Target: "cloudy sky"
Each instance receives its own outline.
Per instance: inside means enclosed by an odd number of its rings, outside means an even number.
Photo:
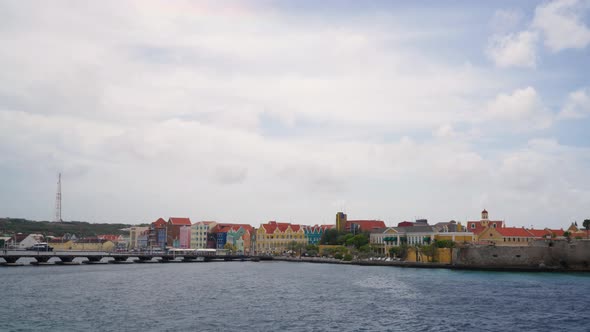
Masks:
[[[137,1],[37,1],[0,1],[0,216],[52,220],[54,213],[57,173],[63,173],[63,219],[97,222],[150,222],[159,217],[187,216],[192,219],[258,224],[272,219],[307,224],[333,223],[335,212],[345,210],[352,219],[384,219],[388,225],[422,216],[433,222],[476,219],[485,207],[493,219],[504,219],[510,226],[563,227],[590,217],[590,0],[536,1],[468,1],[403,3],[374,1]]]

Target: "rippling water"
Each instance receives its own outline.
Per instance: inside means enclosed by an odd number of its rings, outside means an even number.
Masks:
[[[24,267],[0,269],[0,331],[52,330],[57,331],[237,331],[382,331],[565,331],[590,331],[590,274],[509,273],[461,271],[275,262],[219,262],[207,263]]]

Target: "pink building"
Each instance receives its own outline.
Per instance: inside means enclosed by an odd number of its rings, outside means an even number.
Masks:
[[[190,248],[191,228],[190,226],[181,226],[179,232],[179,242],[180,248]]]

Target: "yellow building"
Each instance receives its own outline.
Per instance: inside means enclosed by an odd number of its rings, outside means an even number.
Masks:
[[[475,236],[473,233],[469,232],[464,232],[460,231],[458,232],[442,232],[436,233],[434,237],[435,239],[440,241],[445,240],[449,240],[458,243],[470,243],[475,241]]]
[[[81,239],[75,242],[72,242],[70,250],[79,251],[112,251],[115,247],[115,243],[107,240],[95,239]]]
[[[288,223],[278,223],[275,221],[271,221],[265,224],[261,224],[259,229],[256,232],[256,249],[258,254],[281,254],[293,249],[289,246],[294,242],[301,246],[305,246],[307,242],[303,228],[301,226]]]
[[[489,226],[479,234],[478,241],[485,242],[499,246],[528,246],[536,237],[535,235],[524,228],[512,227],[506,227],[498,228]]]
[[[50,240],[48,244],[52,247],[54,251],[58,251],[71,250],[72,245],[72,241],[71,240],[53,239],[51,240]]]

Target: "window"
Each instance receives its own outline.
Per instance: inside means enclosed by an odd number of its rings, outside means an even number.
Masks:
[[[475,229],[475,225],[473,222],[471,225],[472,230],[473,229]]]

